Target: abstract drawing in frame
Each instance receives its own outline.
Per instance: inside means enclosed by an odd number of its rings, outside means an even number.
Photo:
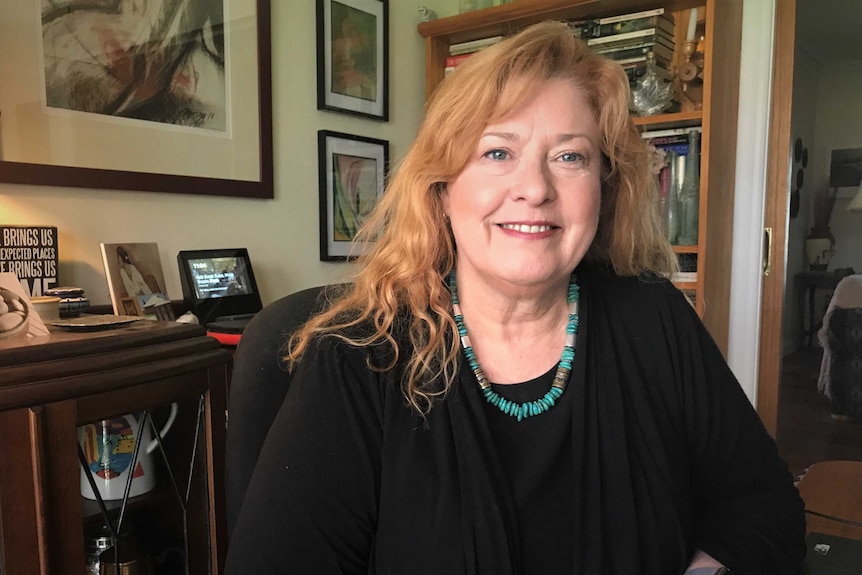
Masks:
[[[270,0],[176,0],[138,3],[113,0],[66,0],[62,2],[19,1],[1,3],[0,14],[0,181],[11,183],[273,198],[270,54]]]
[[[342,261],[359,254],[359,249],[354,243],[356,233],[374,208],[384,189],[388,165],[389,146],[387,141],[325,130],[320,130],[318,136],[320,199],[320,261]]]
[[[388,121],[388,0],[317,0],[317,58],[318,108],[362,116],[383,121]]]

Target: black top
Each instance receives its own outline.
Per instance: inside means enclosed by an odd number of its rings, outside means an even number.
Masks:
[[[564,573],[571,568],[574,558],[572,542],[574,537],[575,498],[570,488],[574,480],[574,470],[571,456],[572,448],[570,394],[565,393],[548,412],[519,421],[486,402],[485,411],[492,437],[514,500],[516,510],[524,572],[542,574]],[[557,366],[545,374],[524,384],[492,385],[493,390],[506,399],[523,403],[541,398],[550,389]],[[569,385],[580,385],[577,370]],[[578,368],[577,353],[574,368]]]
[[[560,403],[545,414],[518,423],[503,420],[486,403],[465,360],[447,398],[432,409],[425,421],[407,407],[396,383],[387,375],[367,368],[367,360],[380,361],[379,349],[356,349],[332,337],[316,343],[303,360],[264,445],[231,539],[226,573],[357,574],[534,574],[569,572],[581,575],[682,574],[696,548],[702,549],[740,575],[801,573],[805,528],[802,503],[774,443],[685,297],[667,281],[618,277],[604,270],[581,267],[581,322],[574,375]],[[554,545],[554,528],[563,528],[562,540],[571,543],[552,561],[572,568],[538,567],[536,555]],[[535,492],[546,489],[560,509],[546,499],[530,509]],[[517,459],[532,447],[541,452],[520,464]]]

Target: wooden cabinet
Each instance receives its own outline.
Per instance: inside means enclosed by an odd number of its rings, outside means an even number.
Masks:
[[[620,14],[661,7],[675,15],[677,50],[673,62],[682,62],[681,47],[691,8],[699,8],[699,20],[705,21],[703,87],[702,109],[635,119],[635,123],[649,129],[701,125],[701,145],[699,225],[697,246],[676,246],[677,253],[694,255],[697,260],[697,280],[678,286],[693,293],[697,309],[722,351],[727,352],[738,100],[742,18],[742,0],[515,0],[511,3],[420,24],[417,29],[426,42],[426,97],[430,95],[444,77],[445,61],[451,44],[512,33],[531,24],[550,19],[567,21]]]
[[[160,475],[156,490],[138,497],[125,511],[130,516],[151,517],[159,528],[184,539],[191,573],[221,573],[226,551],[226,534],[223,514],[224,438],[226,427],[226,393],[232,356],[200,327],[174,323],[140,321],[121,329],[83,333],[55,332],[43,338],[0,340],[0,571],[4,575],[85,574],[85,530],[103,521],[97,506],[81,497],[76,427],[94,421],[177,402],[180,407],[174,427],[162,443],[181,492],[188,489],[185,522],[170,481]]]

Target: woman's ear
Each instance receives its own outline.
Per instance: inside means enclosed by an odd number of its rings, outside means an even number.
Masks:
[[[439,182],[435,184],[435,191],[439,197],[443,211],[444,219],[449,220],[449,199],[448,190],[447,186],[445,182]]]

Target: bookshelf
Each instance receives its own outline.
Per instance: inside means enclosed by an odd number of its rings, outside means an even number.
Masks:
[[[691,8],[697,8],[704,32],[703,41],[699,44],[704,54],[702,110],[684,108],[679,112],[632,119],[643,130],[701,126],[700,190],[698,242],[692,246],[674,246],[676,254],[693,254],[697,259],[697,280],[676,285],[694,296],[695,307],[723,353],[727,352],[736,146],[736,135],[742,18],[742,0],[515,0],[510,3],[419,24],[418,31],[426,43],[426,98],[430,96],[444,77],[445,62],[449,45],[499,35],[509,35],[529,25],[550,19],[568,21],[616,15],[661,7],[674,15],[676,46],[673,63],[683,62],[681,48]]]

